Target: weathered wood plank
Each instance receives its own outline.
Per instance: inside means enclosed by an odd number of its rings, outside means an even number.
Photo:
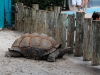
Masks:
[[[54,9],[54,22],[53,26],[54,24],[53,35],[54,39],[56,39],[56,41],[59,41],[58,36],[59,38],[59,32],[58,34],[59,30],[58,25],[58,20],[57,22],[58,18],[58,17],[61,12],[61,7],[57,6],[55,6]]]
[[[85,14],[84,12],[76,12],[76,30],[75,43],[75,51],[74,56],[78,56],[76,57],[82,56],[83,52],[82,46],[83,44],[83,27]]]
[[[95,66],[98,65],[100,65],[100,21],[96,20],[98,21],[92,21],[92,27],[93,41],[93,49],[92,62],[91,64]]]
[[[27,16],[28,18],[28,8],[26,7],[24,8],[25,12],[24,23],[24,33],[28,33],[28,27],[27,29],[28,21],[27,23],[28,19]]]
[[[34,10],[39,10],[39,4],[33,4],[32,7]]]
[[[36,10],[38,10],[37,7],[36,8],[34,7],[34,3],[32,8],[32,27],[31,27],[31,33],[36,32],[36,29],[35,28],[36,26],[35,26],[35,21],[36,21]],[[35,9],[34,9],[35,8]]]
[[[23,3],[17,3],[18,8],[17,6],[18,10],[17,8],[18,12],[18,20],[17,23],[18,21],[17,27],[19,31],[23,31],[23,23],[24,13],[23,15],[24,11],[24,8]]]
[[[75,22],[75,15],[73,13],[72,15],[68,15],[68,24],[67,37],[67,47],[72,47],[70,48],[74,49],[74,34]],[[73,50],[72,49],[72,51],[73,51]]]
[[[57,22],[58,22],[58,27],[57,25],[58,30],[57,34],[58,33],[57,37],[58,35],[57,39],[57,43],[58,42],[62,44],[62,48],[65,48],[66,44],[66,25],[67,15],[65,14],[59,14]]]
[[[92,19],[90,18],[85,18],[84,23],[83,27],[84,25],[84,30],[83,43],[83,59],[84,61],[88,61],[91,60],[92,54],[92,48],[90,51],[89,47],[90,48],[89,44],[90,46],[90,42],[93,41],[89,39],[91,39],[90,36],[91,32],[90,34],[91,29],[90,31],[91,27],[92,22],[91,24]]]
[[[38,18],[39,16],[38,21],[39,19],[38,24],[39,22],[38,29],[38,33],[43,33],[43,28],[45,27],[41,24],[43,24],[43,20],[41,19],[44,19],[43,12],[45,10],[39,10],[39,14]]]
[[[48,27],[46,23],[47,19],[47,11],[43,10],[41,13],[41,24],[40,22],[41,26],[41,33],[43,33],[47,34],[48,29],[47,31],[47,29]]]
[[[46,26],[46,32],[49,36],[53,37],[53,33],[54,25],[53,26],[54,18],[54,11],[47,11],[47,15]]]
[[[16,2],[15,5],[15,12],[16,10],[15,17],[15,30],[19,29],[18,28],[18,6]]]

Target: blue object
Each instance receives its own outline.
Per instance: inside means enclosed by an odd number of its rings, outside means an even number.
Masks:
[[[100,12],[100,7],[93,7],[91,8],[87,8],[86,13],[91,13],[96,12]]]
[[[4,26],[4,0],[0,0],[0,28],[1,30]]]
[[[92,14],[94,12],[100,12],[100,7],[94,7],[90,8],[87,8],[86,12],[85,10],[86,14],[90,14],[88,13]],[[63,11],[60,13],[69,15],[74,14],[75,14],[75,18],[76,16],[76,12],[70,11]],[[68,26],[68,18],[66,21],[66,26]],[[75,25],[76,27],[76,24]]]
[[[5,21],[8,26],[12,27],[11,18],[11,10],[12,12],[11,8],[12,4],[11,6],[11,0],[4,0],[5,1],[4,4],[5,9],[4,7],[5,10],[5,14],[4,12],[5,17]]]
[[[100,6],[100,0],[89,0],[89,4],[88,5],[89,7],[93,7]]]

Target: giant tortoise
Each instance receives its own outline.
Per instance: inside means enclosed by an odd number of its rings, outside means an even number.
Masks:
[[[5,56],[10,57],[22,57],[22,56],[27,58],[40,59],[47,59],[49,61],[53,61],[51,62],[56,61],[54,60],[58,57],[61,57],[66,53],[71,51],[71,48],[70,47],[65,49],[61,49],[61,44],[57,42],[51,37],[49,37],[49,36],[45,34],[33,33],[31,34],[27,33],[25,34],[19,38],[15,40],[10,49],[9,47],[8,50],[5,55]]]

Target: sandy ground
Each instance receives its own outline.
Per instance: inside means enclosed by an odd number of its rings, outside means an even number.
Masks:
[[[16,38],[20,37],[20,36],[24,33],[15,31],[7,30],[3,30],[1,31],[0,32],[0,75],[100,75],[100,66],[91,66],[91,62],[82,61],[82,57],[74,57],[73,54],[71,55],[66,54],[62,59],[57,59],[56,62],[50,62],[39,60],[35,60],[23,58],[9,58],[5,57],[5,50],[6,52],[8,48],[11,47],[12,44]]]

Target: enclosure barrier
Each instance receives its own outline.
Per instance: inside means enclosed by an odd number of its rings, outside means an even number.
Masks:
[[[67,47],[70,46],[70,47],[74,47],[74,55],[80,57],[78,56],[83,56],[83,60],[86,61],[91,61],[91,65],[98,66],[96,65],[100,65],[100,40],[99,42],[100,36],[100,30],[99,32],[100,28],[100,21],[94,21],[90,18],[85,18],[84,12],[77,12],[76,15],[76,34],[74,34],[74,38],[73,35],[73,28],[75,24],[75,17],[73,17],[73,14],[69,16],[68,17],[68,24],[67,39]],[[75,40],[75,46],[73,46],[74,42]],[[75,38],[75,39],[73,42],[72,40]],[[72,39],[71,37],[72,36],[73,38]]]
[[[34,4],[33,3],[32,8],[24,6],[23,3],[16,3],[15,6],[17,13],[15,15],[15,29],[19,31],[24,31],[26,33],[34,33],[32,32],[44,33],[52,37],[57,41],[62,44],[62,48],[65,48],[66,44],[66,23],[67,15],[65,14],[61,14],[61,7],[57,6],[54,6],[54,11],[43,10],[39,10],[39,6],[38,4]]]
[[[26,33],[34,33],[32,32],[44,33],[48,35],[53,37],[55,39],[62,44],[62,48],[65,48],[66,46],[66,19],[68,18],[67,36],[67,47],[69,47],[73,48],[73,50],[74,56],[78,57],[83,56],[83,60],[86,61],[91,61],[91,65],[99,65],[100,63],[100,40],[99,42],[100,36],[100,21],[92,21],[92,19],[90,18],[85,18],[85,13],[83,12],[76,12],[76,19],[73,13],[72,15],[61,14],[61,10],[60,7],[55,6],[54,9],[54,11],[43,10],[39,10],[39,6],[38,4],[34,4],[33,3],[32,8],[24,6],[23,3],[16,3],[16,9],[17,13],[15,15],[15,26],[16,30],[20,31],[24,31]],[[75,20],[76,22],[76,31],[75,28]]]

